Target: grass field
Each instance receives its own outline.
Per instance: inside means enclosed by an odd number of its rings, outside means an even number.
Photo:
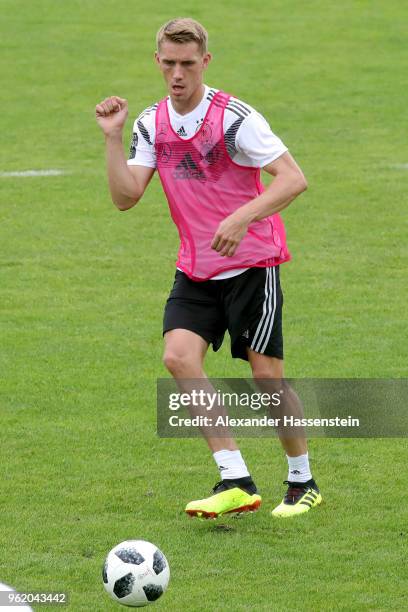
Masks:
[[[284,266],[286,375],[293,377],[358,377],[397,378],[407,376],[407,209],[408,165],[406,88],[408,84],[406,32],[407,10],[400,1],[290,2],[232,1],[202,5],[159,2],[110,1],[1,0],[1,173],[29,170],[61,169],[65,175],[27,178],[0,175],[1,396],[0,463],[0,580],[24,591],[69,591],[70,610],[100,612],[120,609],[104,594],[100,571],[107,550],[127,537],[151,540],[164,550],[173,573],[168,591],[155,608],[172,611],[389,610],[406,609],[407,510],[406,497],[406,440],[311,440],[310,455],[326,504],[301,520],[286,523],[272,521],[268,511],[281,499],[287,468],[277,440],[242,439],[241,449],[264,496],[262,511],[221,529],[215,524],[187,520],[182,512],[185,502],[205,494],[218,478],[202,440],[163,440],[155,435],[155,381],[163,376],[161,326],[163,305],[172,284],[177,239],[157,177],[136,209],[119,214],[110,202],[105,177],[103,138],[94,120],[94,104],[113,93],[129,99],[126,148],[133,120],[143,108],[165,95],[161,77],[152,62],[155,31],[172,16],[189,14],[206,24],[214,57],[206,83],[230,91],[263,112],[304,170],[310,187],[284,214],[293,261]],[[208,354],[207,373],[213,376],[246,377],[249,373],[245,362],[231,362],[227,341],[219,354]]]

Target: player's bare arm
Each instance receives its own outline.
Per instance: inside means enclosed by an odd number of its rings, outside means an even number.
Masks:
[[[141,198],[155,170],[144,166],[134,166],[130,169],[127,164],[124,152],[122,137],[123,128],[128,115],[128,104],[126,100],[117,96],[110,96],[97,105],[95,109],[96,119],[105,136],[108,179],[112,200],[118,209],[124,211],[134,206]]]
[[[307,189],[307,183],[302,171],[290,153],[286,152],[277,159],[263,168],[267,172],[275,177],[272,182],[263,193],[241,207],[223,220],[220,224],[210,246],[222,256],[232,256],[246,233],[250,224],[255,221],[259,221],[282,210],[292,202],[298,195]]]

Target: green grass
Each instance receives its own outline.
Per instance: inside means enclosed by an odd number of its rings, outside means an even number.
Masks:
[[[163,305],[172,283],[177,239],[157,177],[136,209],[122,215],[110,203],[105,179],[103,139],[93,117],[94,105],[112,92],[129,98],[130,114],[125,137],[129,142],[132,121],[143,108],[164,95],[163,83],[152,61],[154,34],[163,21],[179,14],[191,14],[207,25],[214,58],[205,81],[228,90],[259,109],[290,149],[309,179],[309,190],[284,213],[293,262],[284,266],[286,375],[293,377],[403,377],[407,374],[406,304],[408,151],[405,132],[408,49],[405,43],[406,10],[400,2],[349,0],[340,4],[322,2],[227,2],[197,7],[191,3],[138,2],[0,0],[2,16],[1,171],[58,168],[68,172],[63,177],[0,179],[1,387],[0,470],[0,579],[22,590],[68,590],[73,611],[118,610],[104,593],[99,572],[106,552],[124,538],[145,538],[158,544],[169,558],[172,574],[170,587],[156,609],[197,611],[274,610],[384,610],[405,608],[403,566],[407,553],[407,512],[405,500],[406,445],[404,440],[311,440],[310,453],[326,504],[303,519],[286,523],[272,521],[268,512],[281,497],[287,468],[277,440],[242,440],[240,445],[265,499],[262,511],[244,521],[223,521],[227,528],[185,519],[182,504],[206,492],[218,476],[202,440],[159,440],[155,434],[155,380],[163,375],[161,323]],[[207,370],[211,376],[249,376],[245,362],[231,362],[227,342],[220,353],[208,355]]]

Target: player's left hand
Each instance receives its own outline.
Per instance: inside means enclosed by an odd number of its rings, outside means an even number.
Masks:
[[[234,213],[225,218],[220,224],[215,234],[211,244],[211,248],[217,251],[220,255],[229,257],[233,256],[242,239],[246,233],[248,228],[248,222],[240,217],[235,211]]]

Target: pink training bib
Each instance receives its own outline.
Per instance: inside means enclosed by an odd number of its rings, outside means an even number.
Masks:
[[[211,247],[211,243],[221,221],[237,209],[264,191],[260,178],[260,169],[238,165],[229,157],[224,140],[223,125],[224,112],[230,96],[220,91],[214,96],[200,129],[191,139],[182,139],[173,129],[170,123],[166,98],[159,103],[156,113],[156,129],[155,148],[157,156],[157,168],[168,202],[172,217],[178,229],[180,242],[177,264],[193,281],[204,281],[226,270],[244,267],[267,267],[280,264],[291,259],[287,248],[283,222],[278,214],[251,223],[246,234],[232,257],[222,257]]]

